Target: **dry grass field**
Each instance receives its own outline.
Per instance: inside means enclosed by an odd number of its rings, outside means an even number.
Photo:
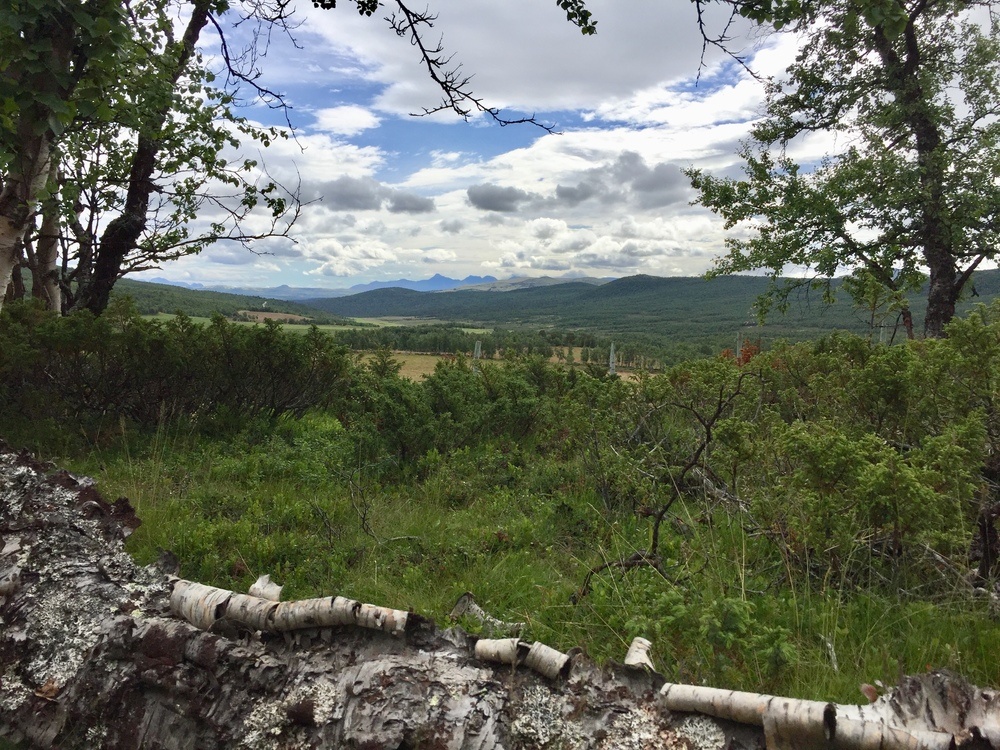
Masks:
[[[438,355],[394,351],[391,356],[401,364],[400,376],[417,381],[428,375],[432,374],[438,361],[443,358]],[[372,356],[367,354],[362,357],[362,361],[366,361]]]
[[[305,316],[287,313],[238,310],[239,314],[246,316],[247,318],[257,322],[262,322],[266,320],[273,320],[279,322],[304,321],[310,319]]]
[[[432,374],[438,361],[442,359],[442,355],[426,353],[416,353],[393,351],[393,357],[402,364],[400,374],[404,377],[417,381],[428,375]],[[245,315],[258,317],[258,323],[268,318],[282,324],[282,330],[303,334],[309,330],[309,326],[290,322],[297,320],[306,320],[301,316],[283,313],[271,313],[255,311],[240,311]],[[364,323],[388,326],[395,325],[404,325],[401,319],[364,319]],[[318,329],[330,332],[348,329],[352,326],[334,325],[318,325]],[[166,320],[174,318],[172,314],[161,313],[156,315],[144,316],[151,319]],[[634,378],[633,372],[619,366],[618,373],[624,379]],[[580,363],[581,347],[573,347],[574,362]],[[208,318],[192,317],[192,321],[203,324],[211,323]],[[488,332],[484,329],[464,329],[471,333]],[[554,364],[560,362],[556,356],[551,356],[550,361]],[[253,325],[247,321],[238,321],[244,325]],[[366,361],[369,355],[362,355],[362,361]]]
[[[433,373],[436,365],[443,357],[440,355],[394,351],[391,356],[402,365],[400,372],[401,376],[417,381]],[[624,379],[631,379],[635,377],[634,373],[618,367],[618,374]],[[550,360],[553,364],[557,363],[557,358],[553,356]],[[370,355],[363,355],[362,360],[367,360]]]

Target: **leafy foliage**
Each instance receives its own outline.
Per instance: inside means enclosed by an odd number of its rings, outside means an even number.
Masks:
[[[48,0],[30,0],[5,4],[0,25],[0,67],[5,73],[0,78],[0,172],[20,168],[9,161],[18,151],[25,134],[21,112],[31,113],[34,127],[46,128],[53,134],[61,134],[81,110],[88,116],[106,117],[111,113],[100,105],[107,87],[114,82],[119,49],[127,38],[122,7],[116,2],[65,3]],[[67,95],[75,90],[84,104]]]
[[[697,169],[687,172],[703,204],[725,217],[727,227],[750,230],[727,241],[730,253],[717,264],[716,275],[763,268],[776,278],[790,265],[809,268],[829,291],[829,279],[847,268],[867,281],[848,290],[858,294],[872,281],[882,286],[899,308],[906,310],[905,295],[921,287],[925,270],[930,275],[925,332],[938,337],[954,313],[959,296],[978,265],[995,256],[997,194],[1000,81],[1000,40],[995,13],[982,21],[946,0],[915,3],[893,0],[861,4],[837,2],[819,4],[802,20],[809,36],[786,79],[771,84],[766,113],[740,151],[746,179],[714,178]],[[817,131],[835,134],[844,146],[815,165],[797,163],[793,145]],[[770,4],[747,12],[769,14]]]
[[[580,28],[581,32],[585,35],[592,35],[596,33],[596,26],[597,22],[593,19],[592,13],[586,8],[584,0],[556,0],[558,6],[566,12],[567,20]]]
[[[0,319],[0,382],[9,404],[19,406],[20,417],[40,420],[72,418],[95,424],[116,424],[120,418],[149,426],[170,415],[193,420],[231,420],[235,425],[262,415],[274,416],[287,412],[302,413],[311,408],[333,405],[343,395],[350,364],[346,352],[315,328],[304,336],[283,335],[276,324],[252,327],[236,325],[217,315],[210,326],[199,326],[182,316],[167,322],[144,320],[123,300],[98,319],[85,312],[62,318],[31,305],[12,305],[4,310]]]

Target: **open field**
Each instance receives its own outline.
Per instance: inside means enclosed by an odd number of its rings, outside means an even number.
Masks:
[[[280,317],[270,319],[279,321],[280,328],[285,331],[300,333],[309,331],[310,325],[299,323],[280,323],[281,320],[296,319],[300,316],[290,316],[282,314],[252,313],[258,315],[276,315]],[[322,331],[331,332],[341,331],[361,327],[357,326],[330,324],[317,324],[317,328]],[[143,315],[146,319],[163,321],[172,320],[177,315],[165,313],[158,313],[151,315]],[[188,316],[192,322],[206,325],[211,323],[211,318],[200,316]],[[252,321],[235,321],[228,318],[230,322],[242,325],[258,325],[259,323]],[[307,317],[302,319],[308,321]]]
[[[400,376],[414,381],[418,381],[432,374],[438,362],[445,358],[439,355],[424,353],[414,353],[394,351],[391,356],[402,365],[400,372]],[[634,378],[634,372],[624,368],[617,368],[618,374],[624,379],[629,380]],[[549,361],[555,365],[558,361],[554,355]],[[363,355],[362,361],[366,361],[371,355]],[[495,362],[500,360],[486,360]]]
[[[437,363],[444,355],[433,353],[393,351],[393,358],[402,364],[400,375],[411,380],[418,381],[433,373]],[[410,325],[403,319],[380,319],[360,319],[361,327],[374,325],[385,326]],[[280,329],[302,335],[310,329],[309,325],[279,322]],[[330,333],[349,330],[353,326],[325,324],[315,326],[320,330]],[[573,359],[576,365],[563,364],[567,366],[581,366],[582,347],[562,347],[563,351],[572,349]],[[279,313],[253,313],[268,316],[271,321],[301,317]],[[175,315],[163,313],[142,316],[147,319],[165,321],[173,319]],[[190,315],[190,320],[195,323],[206,325],[212,323],[210,318]],[[619,366],[617,370],[620,376],[626,379],[631,379],[633,375],[630,369]],[[488,329],[462,329],[471,334],[489,333]],[[248,321],[229,321],[241,325],[259,325],[259,323]],[[553,365],[561,362],[555,354],[548,359]],[[370,355],[362,355],[363,361]],[[472,352],[466,352],[470,357]]]
[[[288,313],[255,311],[247,310],[239,310],[238,314],[242,315],[256,322],[262,322],[266,320],[272,320],[280,322],[300,322],[311,320],[306,316]]]
[[[401,352],[393,352],[392,357],[401,364],[400,375],[410,380],[418,381],[433,373],[438,362],[443,358],[439,355]],[[362,356],[362,361],[367,361],[372,355],[366,354]]]
[[[326,331],[335,331],[374,326],[383,327],[438,325],[449,325],[449,321],[390,316],[379,318],[355,318],[357,325],[341,324],[317,324],[318,329]],[[249,317],[254,317],[256,321],[232,321],[244,324],[254,324],[268,319],[283,323],[298,321],[293,324],[282,325],[283,330],[298,331],[308,330],[310,318],[300,315],[284,313],[272,313],[256,311],[241,310],[240,313]],[[161,312],[142,316],[145,318],[155,320],[172,320],[176,314]],[[486,334],[492,332],[491,328],[478,328],[462,327],[458,329],[471,334]],[[211,318],[203,316],[188,316],[192,321],[204,324],[211,323]]]

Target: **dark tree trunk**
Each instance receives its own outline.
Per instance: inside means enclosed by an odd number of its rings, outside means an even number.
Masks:
[[[113,287],[122,275],[126,258],[136,247],[146,227],[150,197],[157,187],[152,179],[157,166],[160,147],[160,135],[170,115],[173,89],[186,70],[195,50],[201,32],[209,20],[209,1],[197,0],[176,53],[168,79],[154,84],[166,87],[168,93],[162,99],[162,104],[148,116],[138,137],[129,175],[125,204],[121,214],[109,223],[101,237],[94,259],[92,270],[80,274],[80,288],[73,304],[77,308],[85,308],[99,316],[107,307]],[[165,56],[175,52],[169,49],[164,52]]]
[[[977,583],[982,587],[988,589],[996,578],[1000,564],[1000,534],[997,530],[996,525],[997,520],[1000,516],[1000,503],[994,503],[981,509],[977,521],[977,535],[972,545],[971,556],[975,562],[978,558],[978,565],[976,575]]]
[[[961,284],[957,269],[945,186],[946,182],[941,132],[933,104],[925,93],[921,80],[923,60],[916,27],[919,16],[915,11],[900,38],[902,50],[898,52],[892,40],[882,27],[876,27],[874,36],[875,48],[882,60],[886,71],[885,87],[900,106],[901,116],[913,140],[919,166],[921,195],[918,234],[924,260],[930,275],[924,330],[926,337],[944,337],[946,326],[954,316]]]
[[[5,304],[12,301],[24,299],[26,291],[20,262],[16,262],[13,268],[11,278],[3,296],[3,303]]]
[[[901,317],[908,340],[912,340],[915,338],[912,312],[908,306],[901,311]]]
[[[109,223],[101,237],[92,271],[83,282],[75,306],[87,308],[96,315],[100,315],[108,306],[112,289],[122,274],[124,262],[129,252],[136,248],[146,226],[149,200],[154,188],[151,178],[156,166],[158,145],[154,139],[140,135],[130,174],[125,205],[121,214]]]

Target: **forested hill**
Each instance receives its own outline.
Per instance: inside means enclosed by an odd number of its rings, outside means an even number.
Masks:
[[[113,296],[130,296],[141,313],[148,314],[182,312],[187,315],[197,317],[208,317],[217,313],[231,317],[244,310],[279,312],[305,316],[313,322],[339,322],[336,317],[329,314],[317,316],[317,309],[297,302],[213,291],[189,289],[172,285],[122,279],[116,284]]]
[[[351,317],[401,316],[497,325],[530,325],[588,329],[611,333],[644,333],[676,340],[694,340],[723,333],[728,335],[738,328],[755,323],[754,302],[769,287],[770,281],[764,277],[730,276],[707,280],[701,277],[665,278],[642,275],[619,279],[600,286],[575,282],[546,287],[505,292],[453,291],[445,294],[396,289],[382,289],[341,298],[310,300],[306,303],[331,313]],[[775,311],[767,318],[767,335],[797,339],[819,336],[837,329],[867,331],[871,312],[857,309],[844,291],[837,294],[838,304],[825,305],[820,291],[805,289],[792,297],[790,309],[783,315]],[[1000,273],[988,270],[975,277],[981,301],[986,301],[1000,290]],[[916,315],[922,314],[922,298],[916,294],[911,302]]]
[[[192,316],[207,316],[215,312],[229,316],[246,309],[294,313],[308,316],[312,322],[336,322],[342,318],[399,317],[466,323],[492,327],[574,329],[615,336],[643,336],[654,342],[683,342],[714,345],[729,342],[738,330],[755,326],[754,302],[771,284],[765,277],[729,276],[709,280],[699,277],[667,278],[638,275],[598,285],[577,281],[541,287],[498,291],[475,291],[423,292],[400,288],[379,289],[339,298],[312,299],[297,303],[126,280],[120,282],[115,293],[132,295],[143,314],[182,311]],[[856,308],[844,290],[837,290],[835,305],[824,304],[821,291],[805,289],[793,295],[788,313],[771,312],[763,328],[755,328],[749,335],[767,338],[811,339],[839,329],[867,333],[872,312]],[[1000,296],[1000,270],[977,271],[969,298],[959,306],[959,315],[968,311],[973,305]],[[913,294],[910,299],[919,327],[925,305],[923,294]],[[891,326],[896,322],[894,313],[875,316]]]

